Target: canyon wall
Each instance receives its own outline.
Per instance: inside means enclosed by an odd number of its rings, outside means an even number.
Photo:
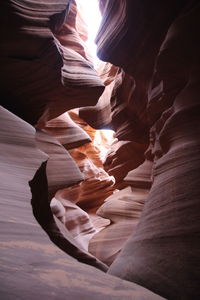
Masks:
[[[156,0],[153,4],[147,1],[126,1],[127,13],[120,29],[107,32],[103,31],[104,27],[109,28],[108,23],[111,22],[107,14],[111,13],[113,1],[107,1],[105,8],[105,17],[97,37],[98,51],[100,57],[119,66],[135,79],[135,90],[133,99],[137,103],[138,96],[146,102],[145,108],[149,127],[150,144],[147,152],[153,158],[153,183],[136,230],[110,268],[109,273],[143,285],[169,299],[198,299],[200,295],[199,283],[200,277],[200,266],[199,247],[200,243],[199,186],[199,115],[199,52],[200,42],[198,34],[200,24],[199,20],[200,10],[198,1],[171,1],[164,3]],[[120,14],[116,10],[116,14],[112,21],[117,23]],[[119,1],[122,5],[124,1]]]
[[[102,61],[95,71],[89,52],[84,43],[87,38],[87,29],[74,1],[67,0],[51,1],[8,0],[0,3],[1,25],[1,44],[0,49],[1,71],[1,151],[1,251],[2,273],[0,290],[4,299],[34,299],[40,296],[50,299],[134,299],[172,299],[195,300],[200,298],[200,252],[199,151],[200,126],[199,121],[199,64],[200,42],[198,33],[200,28],[200,7],[198,1],[192,0],[169,1],[125,0],[99,0],[102,20],[96,39],[98,55]],[[109,144],[101,134],[101,141],[108,152],[102,159],[100,147],[95,142],[96,130],[107,128],[114,130],[114,140]]]

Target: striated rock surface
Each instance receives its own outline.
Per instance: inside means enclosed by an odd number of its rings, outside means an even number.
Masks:
[[[83,206],[86,210],[89,202],[91,207],[99,207],[99,201],[103,202],[101,200],[108,196],[104,190],[105,183],[102,182],[102,173],[106,179],[106,183],[108,182],[106,173],[102,169],[101,176],[99,170],[91,163],[87,166],[84,162],[84,168],[81,173],[72,158],[61,144],[44,130],[36,131],[36,138],[37,146],[46,153],[47,153],[49,157],[46,169],[48,185],[48,196],[52,212],[64,225],[60,228],[63,233],[65,233],[64,227],[74,239],[78,243],[79,247],[87,251],[88,249],[88,243],[91,238],[97,231],[93,225],[87,212],[81,209],[78,205]],[[69,186],[74,193],[67,192]],[[84,185],[78,183],[84,180]],[[102,196],[97,192],[102,192]],[[98,202],[94,201],[97,197]],[[110,193],[112,193],[112,188]]]
[[[47,172],[49,195],[49,200],[51,200],[51,208],[54,214],[58,217],[65,227],[82,248],[87,250],[89,241],[94,234],[109,224],[109,220],[103,219],[95,214],[95,212],[103,202],[103,200],[112,194],[114,189],[114,179],[104,171],[102,161],[102,151],[101,141],[104,145],[106,151],[108,146],[105,138],[102,134],[98,133],[77,116],[76,111],[70,111],[69,113],[75,121],[74,123],[68,114],[64,114],[58,118],[48,121],[44,130],[37,132],[37,145],[44,151],[49,154],[49,159],[47,165]],[[66,150],[58,143],[59,137],[66,148],[82,145],[76,149],[70,149],[71,156],[69,156]],[[91,143],[84,145],[85,140],[77,140],[77,132],[81,138],[90,138]],[[71,155],[75,160],[79,166],[80,172],[74,163]],[[68,144],[64,142],[69,135]],[[63,131],[59,130],[63,127]]]
[[[75,160],[84,176],[84,179],[76,189],[78,192],[78,194],[75,201],[77,205],[91,214],[94,214],[96,210],[100,207],[105,199],[112,194],[115,189],[114,184],[114,177],[110,176],[104,171],[103,166],[97,167],[93,162],[90,155],[94,152],[90,151],[88,156],[82,152],[82,146],[76,150],[70,152],[72,156]]]
[[[115,191],[111,196],[105,199],[104,203],[97,211],[97,215],[110,220],[111,224],[95,235],[89,242],[89,251],[109,266],[114,261],[124,246],[129,237],[134,234],[144,206],[145,201],[149,193],[149,190],[151,186],[152,166],[152,162],[146,159],[145,162],[138,167],[129,172],[127,176],[123,179],[126,187]]]
[[[100,0],[99,4],[103,19],[96,39],[99,57],[107,62],[101,64],[97,72],[93,68],[90,55],[84,44],[87,38],[87,29],[74,1],[51,1],[8,0],[0,3],[1,41],[0,51],[1,71],[1,104],[16,115],[2,109],[0,122],[1,140],[1,208],[1,264],[2,268],[1,293],[4,299],[34,299],[39,296],[50,299],[77,299],[81,297],[99,299],[157,299],[161,298],[135,284],[139,284],[169,299],[199,300],[200,263],[199,198],[199,135],[199,93],[200,9],[198,0],[159,1],[133,0]],[[115,140],[113,144],[107,144],[102,155],[98,145],[100,136],[104,143],[104,137],[92,128],[101,129],[109,128],[115,130]],[[99,259],[110,266],[109,273],[132,282],[128,283],[82,265],[68,255],[104,271],[108,269]],[[34,129],[22,119],[37,127],[37,148]],[[80,120],[76,110],[65,112],[75,107],[79,108]],[[47,235],[61,250],[49,242]],[[48,158],[40,149],[48,153]],[[87,249],[97,257],[89,254]]]
[[[80,117],[84,120],[92,127],[96,129],[108,128],[112,129],[112,125],[111,121],[112,119],[111,104],[110,100],[113,93],[114,93],[114,89],[120,84],[121,84],[121,78],[120,74],[121,74],[120,68],[116,67],[112,64],[106,63],[101,62],[97,69],[99,75],[103,82],[105,86],[105,90],[99,99],[97,104],[95,106],[91,106],[80,108],[79,109],[79,113]]]
[[[116,142],[112,144],[110,150],[107,155],[106,159],[104,163],[104,167],[110,176],[114,176],[116,183],[117,183],[124,179],[124,178],[130,170],[132,170],[136,168],[143,162],[144,158],[144,154],[145,145],[134,142],[122,141],[116,141]]]
[[[29,125],[1,107],[0,129],[1,131],[1,145],[0,149],[1,161],[0,175],[1,181],[1,209],[0,213],[1,223],[1,240],[0,244],[1,248],[1,273],[0,277],[1,283],[0,290],[2,299],[20,299],[22,298],[35,299],[39,296],[45,299],[58,299],[79,299],[80,295],[86,297],[98,299],[122,299],[120,298],[129,299],[133,296],[139,299],[163,299],[158,296],[138,285],[126,282],[108,275],[103,275],[103,273],[90,267],[84,265],[77,262],[62,252],[49,241],[45,233],[39,226],[33,216],[30,200],[31,196],[30,189],[28,183],[33,177],[40,164],[49,157],[36,148],[34,137],[34,129]]]
[[[85,298],[106,299],[132,299],[162,299],[162,298],[140,286],[113,277],[88,266],[83,265],[67,255],[50,242],[45,233],[38,224],[33,216],[30,200],[31,196],[30,188],[28,182],[32,180],[31,185],[33,194],[32,201],[33,209],[36,217],[42,221],[43,229],[51,219],[43,197],[47,192],[47,185],[45,181],[44,165],[40,168],[41,164],[48,159],[47,155],[40,151],[36,146],[34,137],[35,133],[34,128],[25,122],[1,107],[0,112],[1,116],[0,120],[1,142],[0,152],[1,160],[0,176],[1,180],[0,192],[1,200],[1,209],[0,213],[1,223],[0,231],[1,235],[1,253],[0,257],[1,265],[1,271],[0,278],[1,282],[0,289],[2,299],[18,299],[27,298],[33,300],[39,297],[46,299],[55,299],[55,294],[57,299],[80,299],[80,295]],[[58,242],[61,237],[55,226],[51,222],[51,227]],[[39,217],[42,211],[42,218]],[[68,243],[68,253],[70,248]],[[75,247],[70,250],[75,251]]]
[[[104,67],[99,69],[99,74],[103,81],[106,87],[96,106],[92,107],[87,107],[79,109],[80,117],[93,127],[97,129],[109,128],[115,130],[115,137],[121,140],[134,141],[143,144],[148,144],[148,132],[149,126],[147,121],[146,106],[147,102],[145,96],[138,91],[139,87],[143,92],[145,87],[140,84],[140,88],[136,83],[134,78],[126,73],[121,69],[106,63]]]
[[[103,17],[96,40],[98,47],[98,56],[104,61],[108,61],[117,66],[122,67],[124,71],[134,76],[134,79],[139,78],[143,81],[147,75],[151,75],[154,62],[155,56],[159,50],[160,46],[171,23],[183,7],[191,2],[187,0],[163,2],[157,1],[152,4],[148,1],[144,0],[142,1],[138,0],[134,1],[130,0],[115,0],[104,1],[100,0],[100,4],[103,12]]]
[[[89,245],[89,252],[102,261],[108,265],[110,265],[114,261],[124,245],[127,240],[130,236],[135,230],[143,208],[145,200],[148,194],[148,190],[128,187],[118,191],[106,199],[104,204],[97,210],[97,215],[110,220],[111,224],[104,229],[98,233],[90,240]]]
[[[114,189],[114,178],[106,173],[104,169],[103,162],[110,146],[111,142],[102,133],[95,130],[88,125],[81,119],[79,117],[75,111],[70,111],[70,115],[75,122],[86,132],[90,136],[91,140],[90,144],[85,144],[75,149],[69,151],[71,155],[79,166],[79,168],[84,175],[85,180],[80,184],[80,190],[79,195],[76,201],[78,205],[82,208],[87,211],[91,209],[95,211],[102,204],[104,199],[105,199],[113,193]]]
[[[63,196],[63,192],[62,194],[60,190],[58,196],[56,193],[55,198],[52,199],[50,206],[51,204],[51,209],[54,214],[64,225],[78,244],[82,248],[87,251],[88,251],[88,245],[89,241],[92,237],[97,231],[95,227],[93,225],[88,214],[78,206],[70,200]]]
[[[66,112],[60,116],[47,122],[44,127],[45,131],[52,135],[67,149],[72,149],[80,146],[86,143],[89,143],[91,140],[88,134],[70,118],[69,114]]]
[[[25,241],[26,247],[31,247],[31,240],[34,244],[34,237],[32,240],[32,235],[38,226],[35,227],[36,222],[33,215],[41,226],[46,232],[51,240],[60,248],[65,252],[83,262],[89,260],[92,265],[99,265],[99,268],[105,271],[106,267],[101,262],[97,262],[95,258],[81,248],[65,230],[64,235],[56,224],[50,209],[48,198],[48,185],[46,175],[46,166],[45,161],[49,158],[46,154],[40,151],[36,144],[35,137],[35,131],[33,127],[1,107],[1,162],[2,166],[1,171],[1,203],[3,208],[1,218],[3,225],[1,235],[2,237],[6,232],[12,236],[16,234],[14,241],[20,240]],[[39,247],[36,238],[36,243],[35,247]],[[4,237],[8,240],[7,236]],[[38,238],[40,239],[40,234]]]
[[[135,233],[131,237],[122,251],[111,266],[109,273],[143,285],[169,299],[199,299],[200,295],[199,283],[200,277],[200,254],[199,249],[200,239],[199,222],[200,218],[199,211],[199,164],[199,116],[199,80],[200,76],[199,69],[199,49],[200,41],[196,34],[199,27],[199,18],[200,14],[199,3],[187,1],[188,5],[171,25],[157,57],[153,76],[148,95],[148,117],[151,130],[150,143],[152,156],[154,160],[153,173],[153,183],[149,196],[146,201],[144,209]],[[135,69],[135,75],[137,78],[137,63],[132,65]],[[133,59],[137,57],[133,54]],[[182,1],[181,6],[185,4]]]
[[[82,47],[81,39],[76,30],[76,7],[74,1],[54,1],[32,2],[24,0],[22,5],[21,1],[10,1],[2,1],[0,5],[1,17],[2,38],[1,41],[1,102],[3,106],[30,123],[43,128],[44,123],[50,119],[54,118],[72,108],[95,104],[104,89],[103,85],[92,65],[90,61],[86,59]]]
[[[84,178],[77,166],[71,157],[63,146],[53,137],[44,131],[38,130],[36,133],[36,140],[38,148],[48,154],[49,158],[47,164],[47,170],[46,168],[48,184],[49,199],[51,199],[59,189],[76,184],[83,180]]]
[[[129,173],[125,176],[124,180],[128,185],[140,188],[147,189],[151,188],[153,177],[152,179],[153,163],[151,160],[147,159],[146,159],[139,167],[128,172]]]

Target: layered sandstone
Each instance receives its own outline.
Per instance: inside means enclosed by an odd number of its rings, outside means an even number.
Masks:
[[[90,55],[84,44],[87,38],[87,30],[74,1],[9,1],[1,2],[1,101],[2,105],[0,122],[1,138],[1,206],[2,264],[1,293],[4,298],[23,298],[34,299],[39,296],[50,299],[78,299],[82,297],[100,299],[159,299],[163,296],[171,300],[177,299],[196,300],[200,298],[199,283],[200,279],[199,184],[199,111],[199,47],[200,8],[197,0],[164,1],[128,0],[99,0],[102,20],[96,40],[99,57],[106,62],[101,63],[98,70],[94,70]],[[115,130],[114,143],[106,144],[103,155],[95,143],[96,129],[106,129]],[[78,263],[82,262],[106,271],[109,264],[109,273],[129,281],[129,283]],[[148,288],[161,296],[156,295],[142,287]],[[31,124],[37,128],[37,135]],[[102,142],[107,143],[102,135]]]
[[[89,143],[91,140],[88,134],[70,118],[69,114],[66,112],[58,117],[47,122],[44,126],[45,131],[56,138],[67,150],[72,149],[80,146],[86,143]]]
[[[82,264],[63,252],[50,241],[35,219],[32,212],[32,207],[36,217],[45,230],[48,232],[49,236],[54,242],[58,242],[59,247],[69,254],[74,255],[78,254],[80,260],[86,262],[88,256],[85,252],[81,259],[81,250],[76,251],[76,247],[69,243],[56,226],[47,204],[47,185],[44,162],[48,160],[48,156],[38,148],[35,142],[35,131],[33,127],[3,108],[0,108],[0,117],[1,145],[0,149],[1,165],[0,171],[1,187],[0,191],[1,201],[1,209],[0,213],[1,223],[0,231],[1,237],[1,254],[0,258],[1,264],[1,272],[0,276],[1,284],[0,289],[2,299],[18,299],[27,298],[33,300],[39,297],[46,299],[80,299],[80,296],[85,298],[106,299],[129,299],[134,295],[134,299],[163,299],[142,287],[105,274],[91,267]],[[29,185],[30,180],[31,189]]]
[[[72,108],[96,104],[96,103],[104,88],[102,83],[93,67],[92,63],[87,59],[84,49],[82,45],[82,41],[76,29],[76,6],[74,1],[46,1],[32,2],[25,0],[22,5],[21,1],[5,1],[1,3],[1,26],[2,30],[1,57],[1,102],[3,106],[30,123],[43,128],[45,122],[56,117]]]
[[[195,33],[199,25],[199,4],[188,1],[166,3],[166,6],[160,2],[155,5],[151,5],[144,1],[126,1],[128,9],[126,16],[127,25],[125,35],[119,42],[111,31],[105,39],[104,32],[100,33],[98,38],[99,48],[99,55],[103,58],[121,66],[135,78],[135,92],[141,89],[140,80],[145,84],[143,90],[146,94],[146,107],[148,123],[150,127],[150,155],[153,160],[153,171],[152,175],[153,183],[149,196],[146,201],[143,212],[136,230],[109,270],[110,273],[141,284],[170,299],[180,298],[185,299],[199,299],[199,293],[198,283],[200,278],[199,267],[199,203],[198,199],[199,187],[198,183],[199,155],[197,150],[199,143],[199,105],[198,90],[199,73],[197,65],[199,65],[199,58],[197,54],[199,47],[199,39]],[[117,44],[114,48],[115,54],[109,53],[110,41]],[[153,23],[148,25],[144,23],[150,20],[154,11]],[[139,23],[145,13],[146,21]],[[134,11],[139,17],[134,19]],[[154,14],[158,8],[160,14]],[[146,29],[146,35],[141,34]],[[102,38],[105,44],[100,43]],[[147,42],[151,47],[145,46]],[[137,14],[140,8],[141,14]],[[119,47],[124,48],[120,52]],[[196,221],[191,223],[191,219]],[[119,54],[123,52],[124,56]]]

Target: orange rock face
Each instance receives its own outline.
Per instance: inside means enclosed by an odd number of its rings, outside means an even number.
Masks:
[[[0,110],[0,131],[1,137],[0,142],[1,146],[0,149],[1,165],[0,169],[1,187],[0,191],[1,201],[1,208],[0,212],[1,224],[0,230],[1,238],[0,244],[1,252],[0,260],[1,262],[1,273],[0,277],[1,281],[0,291],[3,299],[13,298],[17,299],[26,298],[33,300],[39,296],[45,299],[55,299],[55,296],[61,299],[67,298],[76,299],[80,299],[80,293],[86,297],[90,298],[103,299],[110,298],[111,294],[116,299],[121,299],[121,297],[129,298],[139,293],[143,297],[148,297],[148,299],[161,300],[162,298],[144,288],[132,283],[129,283],[98,271],[94,268],[82,264],[65,253],[75,256],[82,262],[90,263],[107,270],[99,261],[96,265],[97,260],[76,246],[72,238],[70,238],[69,232],[65,231],[65,236],[62,235],[53,219],[47,200],[47,184],[44,163],[49,157],[37,147],[35,140],[35,131],[33,127],[11,113],[1,107]],[[48,238],[44,231],[45,229],[51,240],[55,242],[63,251],[59,250]],[[34,217],[33,210],[36,217],[43,227],[43,231]],[[120,285],[119,291],[115,291],[114,287]],[[31,189],[29,185],[30,180]]]
[[[31,124],[43,127],[45,122],[56,117],[72,108],[88,105],[94,105],[103,91],[104,87],[91,62],[87,59],[82,45],[82,41],[76,29],[76,6],[74,0],[69,7],[70,1],[47,1],[30,4],[30,1],[26,0],[22,6],[18,0],[13,5],[12,0],[2,4],[2,42],[1,53],[2,57],[1,64],[1,84],[2,105]],[[38,12],[33,16],[33,11]],[[12,89],[9,87],[12,83]]]
[[[132,110],[137,111],[138,120],[142,120],[137,102],[139,98],[143,103],[149,128],[149,148],[147,152],[147,158],[154,162],[151,176],[152,186],[137,227],[122,251],[111,266],[109,273],[143,285],[169,299],[183,298],[188,299],[198,299],[200,295],[198,284],[200,277],[199,252],[197,246],[200,242],[199,235],[199,201],[197,201],[199,190],[198,180],[199,164],[199,155],[195,150],[199,143],[199,117],[199,101],[197,95],[199,91],[195,83],[199,82],[199,72],[194,66],[199,65],[199,57],[197,53],[200,43],[195,32],[199,26],[199,4],[188,1],[166,3],[166,6],[160,2],[153,5],[144,1],[118,1],[126,3],[127,8],[123,23],[120,27],[122,39],[116,38],[118,31],[111,31],[106,35],[103,27],[111,28],[117,19],[115,13],[109,22],[107,14],[112,15],[112,1],[107,1],[108,8],[97,40],[100,57],[121,67],[134,78]],[[131,171],[132,176],[139,179],[143,172],[142,167],[138,175],[134,174],[136,170]],[[110,21],[112,26],[107,26]],[[196,220],[193,224],[190,220]],[[196,262],[195,267],[192,262]]]
[[[0,3],[1,41],[0,51],[1,75],[0,144],[1,166],[0,173],[1,229],[1,260],[2,272],[0,293],[4,299],[35,299],[39,297],[46,299],[78,299],[82,298],[93,299],[169,299],[200,300],[200,263],[200,206],[199,197],[200,143],[199,94],[200,12],[199,1],[190,0],[166,1],[126,0],[99,0],[102,21],[96,39],[98,56],[103,60],[95,71],[88,48],[84,45],[87,38],[87,27],[74,0],[43,1],[7,0]],[[112,129],[114,133],[112,142],[108,140],[98,129]],[[121,278],[116,278],[80,264],[79,261]],[[159,295],[154,294],[144,288],[150,289]]]

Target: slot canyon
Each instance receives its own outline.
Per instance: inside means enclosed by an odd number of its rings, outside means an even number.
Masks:
[[[89,299],[100,300],[200,300],[200,2],[196,0],[96,0],[101,18],[95,39],[98,61],[94,57],[87,43],[89,30],[92,25],[87,24],[84,9],[95,15],[90,0],[1,0],[0,5],[1,34],[0,55],[1,64],[0,87],[1,95],[0,118],[0,237],[0,299],[5,300],[54,300],[84,300]]]

